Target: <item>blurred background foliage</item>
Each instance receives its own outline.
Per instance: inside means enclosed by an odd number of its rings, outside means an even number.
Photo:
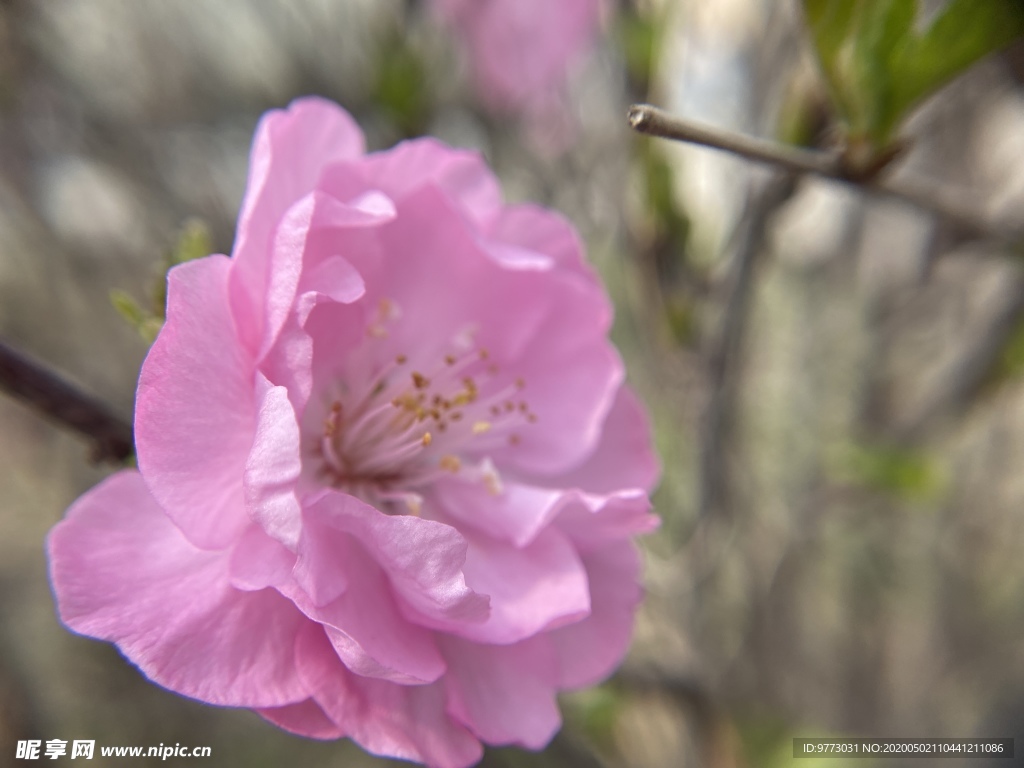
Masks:
[[[3,0],[0,4],[0,336],[52,365],[129,416],[138,368],[160,320],[167,265],[230,247],[253,127],[261,113],[308,92],[334,98],[355,114],[374,150],[422,133],[481,150],[501,178],[509,200],[536,200],[564,212],[580,229],[617,305],[616,341],[651,412],[665,473],[655,500],[664,528],[646,540],[648,593],[629,660],[608,684],[564,697],[565,730],[545,753],[489,749],[487,766],[783,766],[792,761],[792,736],[1015,736],[1024,748],[1024,286],[1019,234],[1024,228],[1024,6],[1017,0],[606,0],[599,39],[575,67],[556,115],[492,115],[476,101],[465,51],[423,2],[407,0]],[[66,633],[54,617],[41,542],[71,501],[110,471],[90,464],[82,443],[10,399],[0,399],[0,765],[12,758],[16,739],[85,738],[109,745],[178,743],[213,746],[211,765],[385,765],[347,743],[317,743],[285,735],[251,713],[206,707],[151,686],[110,647]],[[998,225],[972,229],[859,186],[809,178],[794,181],[729,155],[631,135],[624,117],[627,104],[643,100],[717,126],[834,152],[852,177],[914,181],[961,196]]]

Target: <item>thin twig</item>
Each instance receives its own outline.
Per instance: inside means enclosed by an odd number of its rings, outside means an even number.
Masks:
[[[104,461],[120,464],[134,453],[133,431],[130,424],[112,411],[105,403],[83,392],[77,387],[44,365],[27,357],[0,340],[0,389],[26,402],[37,411],[78,432],[93,444],[92,459],[97,462]]]
[[[751,199],[737,235],[733,282],[724,312],[719,335],[709,355],[708,368],[709,399],[702,418],[698,510],[698,519],[704,519],[721,501],[720,496],[725,483],[723,447],[735,401],[735,386],[734,365],[742,345],[752,300],[755,271],[761,255],[766,252],[765,235],[768,224],[774,214],[793,195],[798,177],[792,173],[783,173],[772,178],[758,195]]]
[[[667,113],[651,105],[640,104],[629,107],[628,118],[631,126],[637,131],[647,135],[700,145],[732,153],[751,160],[767,163],[789,172],[815,175],[844,183],[936,213],[958,224],[969,234],[992,238],[1017,244],[1024,236],[1024,232],[1008,228],[988,217],[963,196],[946,189],[917,183],[884,180],[874,176],[867,178],[853,171],[840,154],[800,149],[694,122]]]
[[[752,160],[769,163],[794,172],[833,176],[837,165],[836,158],[822,153],[799,149],[678,118],[650,105],[633,105],[627,113],[631,127],[643,134],[720,149]]]

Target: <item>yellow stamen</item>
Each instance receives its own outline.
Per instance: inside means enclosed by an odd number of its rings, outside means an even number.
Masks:
[[[489,494],[493,496],[501,495],[503,489],[500,478],[494,472],[488,472],[483,476],[484,483]]]

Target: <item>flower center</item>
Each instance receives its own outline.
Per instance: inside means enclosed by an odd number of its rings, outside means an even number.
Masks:
[[[486,349],[476,347],[413,361],[404,353],[393,358],[358,392],[346,391],[330,404],[320,441],[325,481],[386,511],[420,513],[423,487],[448,473],[484,483],[492,494],[501,493],[501,479],[487,455],[491,449],[520,443],[520,430],[538,419],[522,395],[526,383],[521,379],[510,379],[490,359]]]

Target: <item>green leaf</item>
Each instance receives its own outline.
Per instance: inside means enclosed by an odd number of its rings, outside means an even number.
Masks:
[[[615,723],[622,709],[623,702],[621,696],[611,684],[605,684],[591,689],[587,689],[565,695],[563,701],[567,720],[593,744],[602,749],[612,750],[614,746],[612,735]]]
[[[821,65],[840,116],[847,125],[849,133],[857,138],[874,136],[895,88],[893,64],[898,52],[913,35],[913,23],[918,11],[918,0],[805,0],[805,9]]]
[[[209,255],[213,249],[209,228],[204,221],[193,217],[185,222],[173,247],[164,257],[159,279],[154,281],[150,294],[150,305],[148,309],[140,305],[138,301],[124,290],[112,289],[110,293],[110,300],[114,307],[131,326],[135,328],[147,343],[152,344],[164,323],[166,306],[166,272],[179,264]]]
[[[131,295],[124,291],[119,289],[112,289],[109,295],[110,301],[114,307],[128,323],[135,327],[139,326],[145,319],[146,315],[138,303]]]
[[[183,225],[177,241],[172,252],[170,260],[172,266],[210,255],[213,249],[211,236],[209,228],[203,220],[196,218],[189,218]]]
[[[895,120],[985,56],[1003,48],[1024,35],[1024,4],[1017,0],[951,0],[924,33],[910,41],[906,48],[900,51],[894,63],[895,87],[890,118]]]
[[[821,67],[840,118],[849,125],[857,124],[859,111],[855,74],[853,66],[853,48],[859,23],[860,11],[860,2],[836,2],[832,0],[804,0],[805,17],[808,23]]]
[[[150,344],[154,341],[164,321],[162,316],[158,316],[143,309],[131,295],[121,289],[112,289],[109,294],[112,305],[132,327],[136,329],[145,341]]]
[[[625,61],[627,71],[640,90],[646,92],[651,80],[653,67],[657,61],[660,41],[659,33],[665,27],[653,13],[650,18],[637,15],[624,15],[620,19],[618,30],[618,37]]]
[[[427,68],[419,52],[397,31],[380,41],[375,64],[376,77],[373,86],[374,101],[385,110],[403,135],[412,137],[421,134],[428,122],[431,107],[429,85],[426,75]]]
[[[862,17],[861,28],[855,43],[857,73],[863,93],[858,94],[863,100],[863,130],[870,137],[877,140],[876,148],[881,149],[888,138],[880,127],[890,119],[891,105],[896,88],[898,75],[895,64],[900,52],[913,38],[913,23],[918,11],[918,0],[869,0],[862,3]]]
[[[1018,0],[950,0],[924,32],[915,30],[919,12],[919,0],[804,0],[805,15],[814,43],[818,59],[839,117],[845,123],[850,142],[867,142],[877,155],[883,154],[894,139],[895,133],[917,105],[981,58],[1000,49],[1024,34],[1024,5]]]

